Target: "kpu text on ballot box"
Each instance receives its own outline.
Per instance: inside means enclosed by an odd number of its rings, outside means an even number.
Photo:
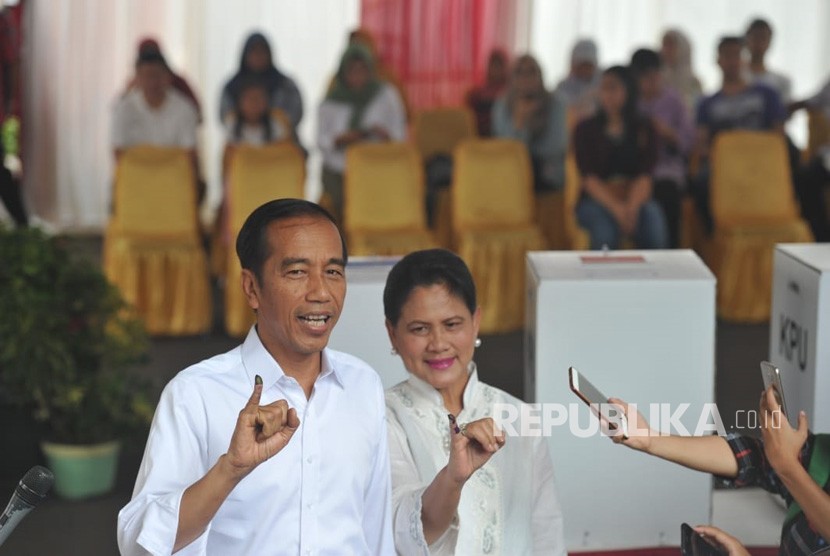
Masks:
[[[525,398],[536,411],[537,427],[549,442],[565,524],[566,545],[569,551],[679,545],[681,523],[709,523],[712,505],[712,478],[614,443],[597,432],[599,422],[569,388],[568,370],[572,365],[607,397],[617,397],[636,405],[654,429],[681,434],[710,433],[718,428],[714,399],[715,277],[691,250],[666,251],[568,252],[532,252],[527,255],[527,316],[525,346]]]
[[[775,249],[769,355],[770,361],[780,369],[785,400],[791,423],[796,427],[798,411],[804,410],[808,416],[810,428],[815,432],[830,433],[830,244],[779,244]]]
[[[331,335],[328,346],[333,349],[351,354],[365,361],[377,371],[381,378],[384,389],[388,388],[407,378],[408,374],[399,356],[391,355],[391,345],[385,326],[385,320],[383,308],[383,293],[388,273],[398,258],[380,257],[350,257],[346,271],[347,291],[340,318]]]

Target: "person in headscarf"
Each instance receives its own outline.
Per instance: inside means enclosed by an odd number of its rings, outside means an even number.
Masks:
[[[598,50],[594,41],[589,39],[581,39],[574,46],[571,53],[570,70],[568,76],[559,83],[555,90],[556,95],[566,106],[571,115],[573,124],[594,113],[597,107],[597,98],[600,76],[598,65]]]
[[[222,122],[227,122],[228,115],[232,113],[237,105],[244,83],[252,77],[256,77],[265,85],[268,95],[270,109],[281,109],[285,114],[295,130],[303,117],[303,105],[300,92],[294,81],[275,67],[270,44],[264,35],[258,32],[250,35],[245,41],[238,71],[227,83],[223,89],[220,102],[220,118]]]
[[[406,120],[403,102],[395,87],[378,77],[374,57],[364,45],[356,43],[348,46],[341,59],[334,84],[319,109],[317,141],[323,156],[323,169],[322,176],[323,188],[338,222],[342,223],[343,189],[343,176],[345,165],[345,151],[350,145],[366,141],[400,141],[406,138]]]
[[[470,89],[466,96],[465,102],[475,115],[478,134],[482,137],[492,136],[491,119],[493,106],[498,97],[502,95],[508,84],[509,70],[509,61],[507,53],[502,49],[494,49],[489,56],[484,83]]]
[[[400,97],[404,107],[407,120],[411,117],[412,113],[405,87],[395,71],[389,65],[385,63],[380,55],[375,37],[369,30],[362,28],[358,28],[350,31],[347,46],[353,44],[360,44],[367,48],[375,61],[375,67],[378,78],[386,82],[395,88]],[[333,87],[336,77],[331,81]]]
[[[526,145],[532,162],[534,185],[534,190],[538,193],[559,190],[564,186],[564,163],[567,145],[567,132],[565,106],[559,98],[545,89],[541,68],[534,57],[526,54],[518,58],[515,63],[511,80],[507,93],[498,99],[493,107],[492,123],[494,136],[520,140]]]
[[[197,113],[199,123],[202,119],[200,103],[194,91],[185,78],[168,67],[171,79],[170,83],[171,87],[186,97],[193,105]],[[144,53],[153,53],[158,54],[163,57],[160,45],[156,39],[150,37],[146,37],[139,42],[138,49],[138,58]],[[122,96],[126,95],[136,87],[137,79],[135,74],[128,83]]]
[[[679,29],[669,29],[664,34],[662,40],[662,47],[660,52],[662,64],[663,83],[679,92],[690,112],[694,113],[697,102],[702,97],[702,88],[699,79],[695,76],[692,66],[691,44],[687,37]]]

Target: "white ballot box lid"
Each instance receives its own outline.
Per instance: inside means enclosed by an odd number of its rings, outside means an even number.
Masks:
[[[529,269],[538,280],[680,280],[715,280],[714,275],[693,250],[660,250],[658,251],[614,251],[532,252],[527,255]]]
[[[798,260],[819,272],[826,272],[830,271],[830,243],[807,243],[803,244],[778,244],[776,247],[777,250],[793,258]]]

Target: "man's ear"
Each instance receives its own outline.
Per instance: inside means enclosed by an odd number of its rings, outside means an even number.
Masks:
[[[245,297],[250,307],[255,311],[259,308],[259,283],[255,275],[249,269],[242,269],[241,278],[241,286]]]

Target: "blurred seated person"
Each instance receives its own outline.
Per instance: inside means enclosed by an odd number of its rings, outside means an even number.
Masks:
[[[509,61],[506,52],[501,49],[493,49],[488,59],[485,81],[469,90],[465,98],[465,103],[472,111],[475,116],[478,135],[482,137],[488,137],[492,135],[491,119],[493,106],[499,96],[503,94],[508,83]]]
[[[568,111],[572,126],[586,117],[593,115],[597,107],[597,93],[601,74],[598,67],[598,51],[595,42],[589,39],[581,39],[574,45],[571,54],[569,75],[558,84],[555,90],[555,94],[565,105]]]
[[[117,101],[114,108],[112,135],[112,143],[116,161],[125,150],[135,146],[144,145],[163,147],[175,147],[185,149],[191,153],[197,184],[197,190],[199,203],[203,199],[205,187],[200,175],[196,148],[197,144],[196,132],[198,124],[198,115],[192,102],[171,86],[171,74],[164,58],[160,53],[152,51],[140,52],[136,65],[136,86]]]
[[[600,105],[596,114],[580,123],[574,131],[574,151],[581,178],[581,196],[576,208],[578,224],[589,232],[591,249],[618,248],[623,237],[631,238],[639,249],[659,249],[668,247],[668,230],[662,210],[653,197],[652,177],[657,157],[657,137],[651,122],[639,115],[635,87],[626,67],[614,66],[603,72],[600,84],[599,97]]]
[[[650,120],[657,136],[657,160],[653,173],[653,196],[662,208],[667,220],[669,235],[669,246],[674,249],[679,246],[681,211],[681,199],[686,187],[686,179],[687,157],[694,143],[695,131],[690,114],[683,100],[675,90],[664,84],[661,72],[661,61],[658,53],[648,49],[640,49],[633,54],[630,66],[638,87],[640,113]]]
[[[739,37],[723,37],[718,46],[718,64],[722,72],[722,87],[717,93],[706,97],[699,103],[696,116],[697,138],[693,156],[697,163],[697,173],[692,177],[690,192],[695,199],[698,211],[708,232],[712,231],[714,225],[709,204],[709,172],[708,159],[712,143],[719,132],[734,130],[773,131],[783,134],[783,125],[786,118],[786,112],[777,93],[765,85],[747,83],[742,68],[743,40]]]
[[[560,190],[564,187],[564,163],[567,147],[567,130],[565,104],[555,95],[545,89],[541,68],[536,60],[530,55],[523,55],[517,59],[514,65],[510,84],[506,94],[499,98],[493,106],[492,127],[494,136],[520,140],[526,145],[532,162],[534,185],[534,191],[538,193]]]
[[[260,33],[252,33],[245,41],[238,71],[226,84],[223,89],[220,101],[220,121],[225,122],[228,115],[238,104],[239,97],[242,87],[246,80],[257,78],[265,85],[268,96],[268,104],[270,108],[278,108],[285,113],[294,129],[299,125],[303,115],[303,106],[301,94],[296,84],[292,79],[276,68],[274,64],[271,47],[266,37]]]
[[[809,222],[816,240],[820,242],[830,242],[830,228],[824,200],[824,191],[830,183],[830,138],[822,144],[818,145],[812,157],[801,171],[796,183],[804,217]],[[808,109],[817,113],[819,117],[824,117],[830,127],[830,78],[819,91],[810,98],[793,103],[788,108],[790,113],[802,109]]]
[[[668,29],[663,36],[660,54],[662,65],[663,82],[677,91],[681,96],[688,110],[693,113],[702,94],[701,84],[694,72],[692,65],[692,56],[691,43],[684,33],[677,29]]]
[[[171,80],[171,86],[187,98],[192,102],[197,113],[200,124],[202,118],[200,104],[194,91],[185,78],[168,68],[170,72]],[[159,43],[154,38],[145,38],[140,41],[138,47],[138,57],[144,52],[154,52],[163,56]],[[131,91],[136,86],[137,78],[134,76],[128,83],[125,89],[125,95]]]
[[[241,145],[262,146],[271,143],[286,140],[295,140],[295,135],[284,120],[277,116],[274,110],[269,107],[267,86],[259,78],[251,76],[240,82],[239,93],[236,104],[233,111],[229,113],[224,123],[225,133],[225,159],[234,146]]]
[[[223,155],[223,191],[216,224],[218,229],[222,234],[222,242],[228,246],[233,240],[226,228],[227,218],[227,175],[235,147],[242,145],[258,147],[277,142],[295,139],[294,135],[286,122],[275,116],[274,111],[269,107],[267,86],[258,77],[249,76],[240,82],[238,99],[233,111],[228,114],[225,124],[225,145]]]
[[[465,555],[491,554],[564,556],[563,518],[557,498],[552,461],[546,442],[542,437],[512,436],[508,439],[497,427],[491,415],[495,404],[519,405],[521,401],[479,380],[473,356],[477,345],[481,308],[477,305],[475,285],[468,267],[457,255],[440,248],[409,253],[390,270],[384,291],[384,310],[390,342],[409,372],[409,378],[386,391],[386,401],[392,483],[392,517],[395,544],[398,554]]]
[[[609,402],[619,405],[628,419],[628,438],[618,435],[612,436],[613,442],[623,444],[631,448],[695,470],[713,474],[729,487],[760,487],[783,498],[792,514],[783,526],[780,551],[781,555],[808,555],[828,547],[830,536],[830,480],[824,478],[824,484],[818,484],[811,474],[813,457],[830,461],[830,435],[814,434],[808,430],[807,418],[803,410],[799,415],[797,429],[793,429],[777,402],[775,393],[772,386],[761,394],[759,420],[762,438],[732,434],[725,436],[676,436],[652,430],[641,414],[622,400],[611,398]],[[738,541],[714,528],[702,527],[698,530],[730,549],[729,555],[749,555]]]
[[[750,60],[745,68],[746,78],[749,83],[765,85],[777,92],[781,101],[785,106],[792,101],[791,92],[791,80],[783,74],[768,69],[765,62],[765,58],[771,44],[773,32],[771,26],[767,20],[758,18],[752,21],[748,27],[745,36],[745,44],[750,56]]]
[[[358,44],[362,45],[368,49],[375,63],[376,74],[378,78],[395,88],[403,104],[407,120],[408,121],[412,113],[406,89],[394,69],[387,64],[380,55],[374,35],[369,30],[362,28],[357,28],[350,32],[347,46],[353,44]],[[336,75],[332,80],[330,87],[334,86]]]
[[[332,204],[336,220],[342,225],[343,195],[343,181],[345,166],[345,151],[351,145],[369,141],[403,141],[406,136],[406,120],[403,103],[396,89],[376,75],[374,58],[368,49],[361,44],[350,44],[342,56],[334,85],[319,108],[317,141],[323,156],[323,167],[322,174],[323,190]]]

